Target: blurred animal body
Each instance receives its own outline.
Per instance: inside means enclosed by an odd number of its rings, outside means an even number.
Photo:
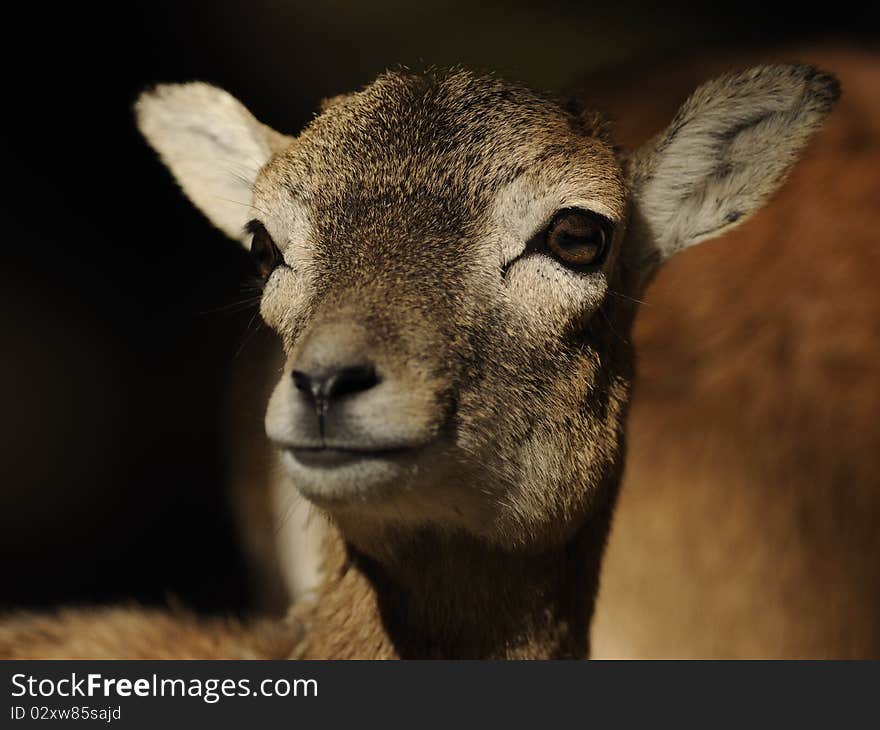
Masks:
[[[876,276],[880,262],[880,55],[870,50],[810,47],[746,54],[717,53],[693,63],[659,65],[649,74],[635,71],[586,83],[582,89],[613,115],[621,143],[635,146],[651,135],[701,75],[768,58],[797,58],[835,71],[844,90],[838,106],[777,197],[749,222],[712,245],[698,247],[669,262],[644,296],[633,334],[639,362],[628,431],[627,468],[606,556],[593,630],[593,656],[641,658],[880,658],[880,365],[880,291]]]
[[[204,655],[213,635],[217,655],[228,655],[230,643],[251,652],[313,658],[477,657],[560,658],[586,656],[600,567],[624,463],[624,431],[634,364],[629,331],[648,284],[666,260],[747,220],[778,187],[838,97],[835,78],[806,65],[764,65],[704,84],[684,103],[664,131],[629,154],[614,145],[605,120],[587,108],[465,70],[385,74],[361,92],[334,98],[296,139],[265,128],[230,95],[204,84],[162,86],[138,102],[139,126],[189,196],[214,224],[250,248],[265,279],[261,316],[279,336],[284,362],[264,420],[277,457],[257,456],[278,479],[255,479],[246,458],[238,466],[251,484],[271,485],[272,495],[242,489],[239,499],[252,524],[283,524],[285,495],[294,487],[326,524],[323,570],[313,598],[299,603],[270,651],[263,636],[241,639],[241,626],[192,628],[193,644],[176,650]],[[631,604],[647,584],[639,571],[664,557],[646,553],[645,538],[637,506],[634,527],[624,513],[614,532],[622,550],[605,576],[594,643],[601,653],[664,652]],[[648,487],[627,487],[639,504],[650,503],[652,490],[683,489],[653,453],[685,448],[702,432],[681,427],[711,406],[675,398],[701,382],[697,371],[670,395],[645,396],[630,479],[647,479]],[[56,656],[90,652],[63,640],[71,620],[102,634],[93,654],[126,656],[127,635],[156,624],[156,616],[132,614],[113,624],[100,612],[84,617],[17,619],[0,627],[0,654]],[[253,555],[266,555],[265,533],[248,529]],[[283,572],[267,560],[261,575],[269,585]],[[684,290],[724,271],[697,273]],[[747,322],[731,349],[755,334]],[[672,415],[651,405],[673,401]],[[684,465],[699,470],[705,455]],[[731,468],[716,478],[737,479]]]

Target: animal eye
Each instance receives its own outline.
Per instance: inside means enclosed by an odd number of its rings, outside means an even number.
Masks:
[[[252,239],[250,252],[262,278],[267,279],[275,268],[283,261],[280,251],[263,225],[257,221],[251,221],[246,228],[252,235]]]
[[[578,268],[593,266],[601,262],[607,249],[612,233],[612,225],[610,221],[595,213],[578,209],[568,209],[558,213],[546,230],[546,246],[555,257],[568,266]]]

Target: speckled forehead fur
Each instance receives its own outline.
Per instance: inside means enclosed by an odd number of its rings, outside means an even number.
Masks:
[[[492,77],[454,69],[419,75],[399,71],[386,73],[361,92],[335,98],[292,144],[268,164],[256,186],[256,196],[280,204],[279,196],[291,196],[309,211],[315,242],[341,246],[353,241],[393,249],[396,256],[410,237],[417,250],[432,239],[475,241],[487,220],[487,210],[498,193],[522,175],[539,179],[579,170],[584,186],[619,218],[623,216],[624,194],[621,170],[607,136],[606,126],[598,115],[567,110],[557,99]]]

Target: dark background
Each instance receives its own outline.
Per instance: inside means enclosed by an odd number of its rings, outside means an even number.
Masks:
[[[876,42],[880,9],[849,3],[785,10],[749,0],[694,8],[683,1],[648,11],[629,1],[593,4],[548,0],[538,3],[369,2],[242,2],[160,3],[65,9],[34,3],[3,26],[2,187],[0,214],[4,232],[0,290],[0,609],[128,599],[161,603],[174,598],[203,611],[247,610],[246,576],[226,498],[224,424],[226,382],[240,348],[245,345],[254,310],[240,307],[251,271],[246,254],[211,228],[183,197],[134,129],[131,106],[140,89],[157,82],[200,79],[219,84],[240,98],[263,121],[285,132],[296,132],[309,119],[321,98],[362,86],[388,65],[464,64],[493,69],[540,87],[561,88],[593,69],[724,46],[767,45],[794,40],[848,39],[858,43]]]

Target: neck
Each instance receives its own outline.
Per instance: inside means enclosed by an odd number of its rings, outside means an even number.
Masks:
[[[333,529],[326,545],[325,577],[314,604],[295,609],[308,627],[308,637],[298,653],[301,658],[368,659],[415,658],[526,658],[541,659],[586,658],[589,652],[589,628],[598,582],[599,569],[616,489],[609,489],[568,541],[540,551],[509,551],[493,547],[473,538],[426,529],[384,535],[381,548],[366,555]]]

